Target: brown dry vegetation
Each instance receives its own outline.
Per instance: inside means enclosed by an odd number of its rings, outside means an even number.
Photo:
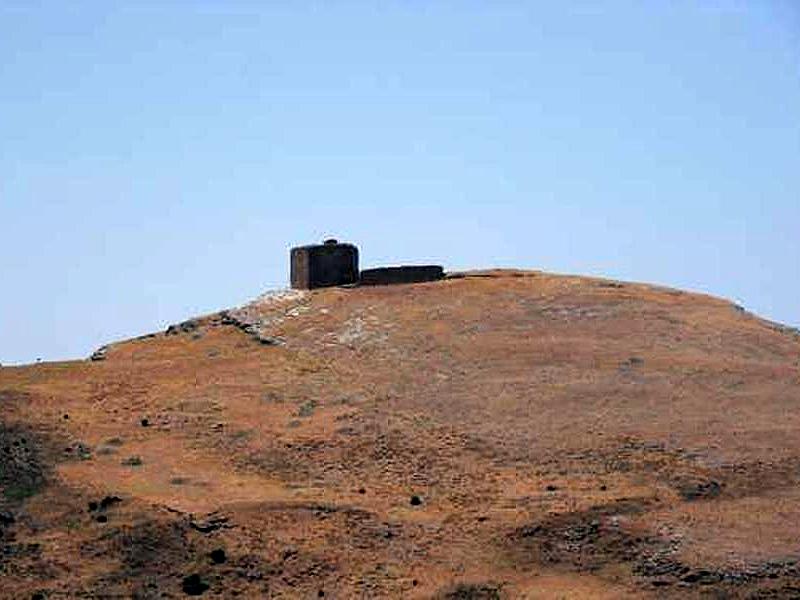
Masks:
[[[0,368],[0,595],[5,598],[162,598],[202,592],[203,597],[615,598],[634,597],[800,597],[800,336],[757,318],[720,299],[648,286],[530,272],[482,272],[429,284],[321,290],[194,320],[170,332],[110,345],[104,360]]]

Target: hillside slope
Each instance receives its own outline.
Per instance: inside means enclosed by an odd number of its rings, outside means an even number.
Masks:
[[[800,593],[800,336],[718,299],[655,287],[533,272],[493,271],[417,285],[322,290],[268,295],[245,307],[192,320],[159,334],[111,345],[94,360],[0,368],[0,596],[9,598],[204,597],[408,597],[412,598],[691,597],[713,592],[736,597],[785,597]]]

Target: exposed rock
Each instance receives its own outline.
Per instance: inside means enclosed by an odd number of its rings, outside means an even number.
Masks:
[[[182,589],[185,594],[191,596],[199,596],[206,592],[210,587],[201,577],[199,574],[193,574],[184,578],[182,582]]]
[[[121,498],[117,496],[106,496],[100,501],[99,508],[101,510],[105,510],[114,505],[118,504],[122,502]]]
[[[191,333],[198,329],[200,325],[198,321],[194,319],[190,319],[177,324],[169,325],[165,333],[168,336],[178,335],[182,333]]]
[[[90,360],[95,362],[98,361],[102,361],[106,359],[109,348],[108,346],[102,346],[90,355]]]
[[[202,519],[190,521],[190,526],[194,529],[202,533],[210,533],[220,529],[229,527],[227,517],[213,513]]]
[[[435,598],[438,600],[499,600],[503,597],[501,587],[493,583],[483,583],[479,584],[471,583],[459,583],[438,593]]]
[[[713,498],[719,496],[722,490],[722,486],[719,482],[712,480],[706,481],[685,483],[679,487],[679,492],[684,499],[689,501]]]
[[[222,311],[219,316],[219,324],[235,327],[261,344],[267,346],[277,346],[284,345],[285,341],[280,337],[269,335],[263,332],[263,328],[268,324],[262,322],[258,319],[248,317],[245,308],[234,312]]]

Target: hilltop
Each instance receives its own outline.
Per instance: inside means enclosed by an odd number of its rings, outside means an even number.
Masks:
[[[524,271],[471,272],[432,283],[293,291],[266,295],[246,306],[189,320],[160,333],[109,345],[89,360],[0,368],[0,595],[5,598],[110,597],[407,597],[411,598],[692,597],[714,592],[734,597],[800,596],[800,337],[797,332],[761,319],[722,299],[647,285]]]

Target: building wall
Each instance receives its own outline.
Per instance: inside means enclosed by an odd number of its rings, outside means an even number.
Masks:
[[[414,265],[408,266],[385,267],[363,270],[360,274],[360,284],[365,285],[382,285],[423,282],[441,280],[444,276],[443,267],[438,265]]]
[[[299,247],[291,249],[291,284],[294,289],[309,289],[357,283],[359,278],[358,257],[358,250],[354,245],[332,242],[323,244]]]

